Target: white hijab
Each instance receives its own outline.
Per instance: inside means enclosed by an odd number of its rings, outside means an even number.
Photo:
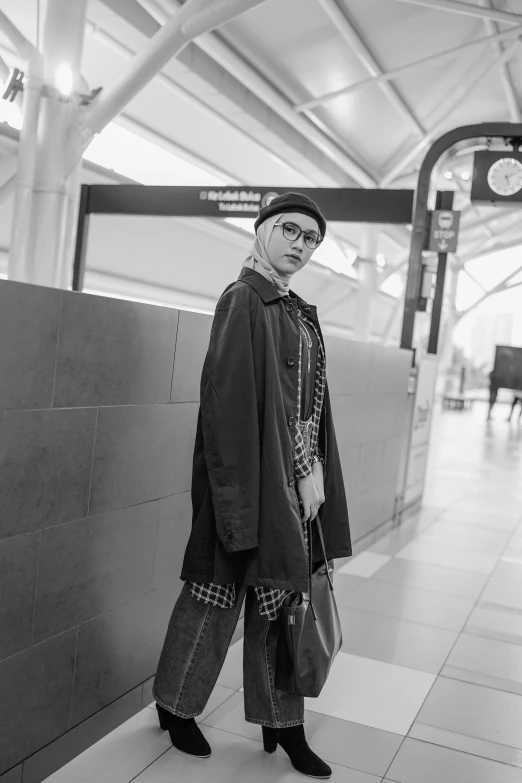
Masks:
[[[281,274],[272,266],[267,249],[274,228],[276,223],[285,216],[284,214],[274,215],[269,217],[260,225],[257,231],[255,240],[249,256],[243,261],[242,267],[248,267],[258,272],[271,282],[276,287],[277,291],[285,296],[289,296],[290,279],[294,273]]]

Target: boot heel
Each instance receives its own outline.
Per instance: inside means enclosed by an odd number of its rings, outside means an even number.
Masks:
[[[264,750],[268,753],[273,753],[277,749],[279,733],[278,729],[262,726],[262,730],[263,742]]]
[[[168,729],[168,715],[169,715],[168,711],[163,708],[158,704],[156,704],[157,711],[158,713],[160,729],[164,731]]]

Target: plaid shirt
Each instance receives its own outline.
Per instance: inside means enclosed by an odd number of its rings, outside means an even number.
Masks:
[[[326,385],[325,353],[318,331],[314,323],[300,312],[298,307],[298,318],[314,330],[318,345],[318,352],[315,373],[313,410],[310,419],[306,422],[301,419],[302,361],[304,352],[308,361],[308,345],[300,331],[300,338],[298,369],[298,416],[294,455],[294,474],[297,479],[304,478],[312,472],[312,464],[318,461],[324,462],[323,456],[320,452],[318,445],[319,426]],[[236,601],[235,584],[219,585],[212,583],[201,583],[189,582],[191,595],[198,600],[223,608],[232,608]],[[283,600],[290,591],[256,586],[255,590],[259,605],[259,612],[270,620],[277,619]],[[307,523],[303,520],[304,510],[299,493],[297,493],[302,524],[303,538],[306,550],[308,547]]]

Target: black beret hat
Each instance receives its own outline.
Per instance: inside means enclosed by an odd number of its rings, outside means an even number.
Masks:
[[[289,192],[283,195],[274,197],[268,205],[261,208],[255,223],[255,231],[270,216],[282,213],[290,213],[295,212],[305,214],[313,218],[317,221],[321,236],[324,237],[326,232],[326,221],[315,202],[304,194]]]

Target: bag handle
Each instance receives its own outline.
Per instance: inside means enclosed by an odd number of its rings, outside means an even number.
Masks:
[[[312,596],[312,567],[313,563],[312,546],[312,521],[309,517],[307,521],[308,537],[308,554],[309,576],[309,601],[315,621],[317,619],[313,605]],[[317,512],[315,519],[319,535],[327,577],[331,591],[333,592],[333,584],[330,576],[324,540],[319,514]]]

